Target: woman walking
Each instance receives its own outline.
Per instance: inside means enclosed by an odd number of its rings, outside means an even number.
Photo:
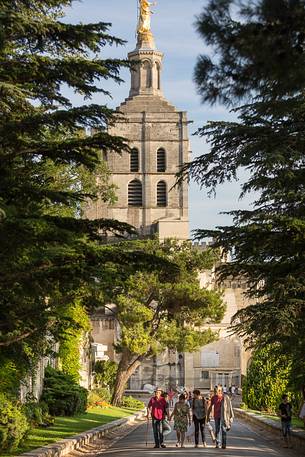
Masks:
[[[187,431],[189,423],[191,425],[191,419],[190,408],[186,401],[185,396],[186,395],[182,394],[179,396],[179,400],[176,404],[170,419],[174,418],[174,429],[176,430],[177,438],[177,442],[176,447],[179,447],[184,448],[185,435]]]
[[[205,434],[204,430],[206,421],[206,403],[204,398],[201,394],[199,390],[194,390],[193,394],[194,396],[192,404],[193,418],[195,429],[195,448],[198,448],[199,444],[199,429],[202,439],[203,447],[206,447]]]

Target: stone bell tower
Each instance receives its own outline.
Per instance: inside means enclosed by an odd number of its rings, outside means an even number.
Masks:
[[[135,64],[131,71],[131,84],[129,96],[117,109],[120,114],[115,125],[110,127],[109,133],[127,138],[131,149],[130,153],[124,152],[120,155],[109,152],[105,158],[112,173],[111,181],[117,188],[117,202],[109,207],[99,203],[88,210],[87,215],[92,218],[101,217],[111,218],[126,222],[136,227],[141,235],[148,236],[158,234],[160,240],[171,237],[184,240],[189,238],[188,208],[188,187],[187,182],[174,187],[176,180],[175,176],[181,165],[189,159],[188,122],[186,112],[179,111],[165,99],[162,90],[162,71],[163,53],[156,49],[154,38],[150,29],[151,3],[143,0],[140,2],[136,49],[128,54],[128,59]]]

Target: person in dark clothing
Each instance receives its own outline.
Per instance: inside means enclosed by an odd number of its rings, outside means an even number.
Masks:
[[[291,428],[292,410],[292,406],[290,402],[288,401],[288,397],[285,393],[282,397],[282,402],[279,406],[279,414],[281,418],[282,429],[282,433],[284,438],[284,446],[285,448],[289,447],[291,448],[292,447],[291,438]]]
[[[199,430],[202,438],[203,447],[206,447],[205,434],[206,412],[206,403],[204,397],[202,397],[199,390],[194,390],[193,393],[192,408],[194,427],[195,425],[195,447],[198,448],[199,444]]]

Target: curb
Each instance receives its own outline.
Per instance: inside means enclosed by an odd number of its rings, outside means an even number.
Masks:
[[[88,444],[93,443],[104,436],[110,431],[123,425],[135,422],[135,420],[143,418],[144,413],[143,409],[142,411],[118,420],[109,423],[82,433],[80,434],[40,448],[34,449],[30,451],[22,454],[18,457],[62,457]]]
[[[274,434],[276,432],[278,435],[278,437],[281,437],[281,426],[280,422],[276,422],[272,420],[255,413],[246,411],[242,409],[238,408],[234,408],[235,416],[236,417],[243,420],[248,423],[261,426],[265,430]],[[302,450],[305,456],[305,433],[302,429],[298,428],[292,431],[292,443],[294,448]]]

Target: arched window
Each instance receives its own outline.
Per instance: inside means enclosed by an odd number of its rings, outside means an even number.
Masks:
[[[165,182],[164,181],[160,181],[157,185],[157,206],[160,207],[166,207],[167,205],[167,186]]]
[[[134,148],[133,148],[130,153],[130,172],[139,172],[139,153],[138,149]]]
[[[165,149],[161,148],[159,148],[157,152],[157,172],[165,172],[166,170],[166,153]]]
[[[152,85],[152,76],[151,63],[147,61],[146,60],[143,64],[143,80],[142,87],[146,88],[150,88]]]
[[[142,205],[142,183],[138,180],[134,180],[129,183],[128,188],[128,206],[137,207],[141,207]]]

